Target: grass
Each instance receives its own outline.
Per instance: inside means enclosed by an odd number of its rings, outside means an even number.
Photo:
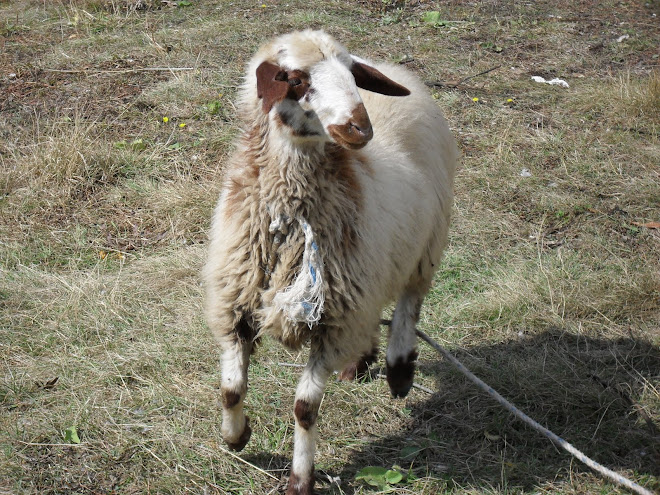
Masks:
[[[306,358],[267,341],[253,359],[247,406],[255,434],[239,457],[228,454],[221,440],[218,351],[202,319],[199,270],[204,262],[206,235],[226,156],[238,131],[233,102],[245,63],[260,43],[276,33],[307,27],[327,29],[358,54],[404,63],[426,81],[441,83],[431,90],[446,114],[462,150],[450,244],[422,313],[420,327],[456,354],[471,369],[520,408],[600,462],[653,490],[660,490],[660,380],[660,231],[649,222],[658,222],[660,79],[658,70],[659,2],[502,2],[477,4],[364,0],[360,2],[172,2],[124,0],[0,1],[0,483],[1,493],[275,493],[284,489],[292,451],[292,404],[299,368]],[[362,494],[379,492],[354,478],[364,466],[399,467],[409,478],[391,486],[400,494],[624,493],[554,448],[549,442],[510,416],[429,349],[422,346],[417,382],[436,393],[414,389],[406,400],[392,400],[383,379],[360,384],[330,383],[322,406],[317,461],[320,494]],[[533,83],[532,75],[567,79],[569,89]],[[65,435],[74,426],[81,443]],[[423,14],[434,11],[433,23],[423,22]]]

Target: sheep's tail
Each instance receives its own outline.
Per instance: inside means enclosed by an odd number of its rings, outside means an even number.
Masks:
[[[312,229],[305,219],[299,217],[298,222],[302,226],[305,237],[305,246],[300,270],[293,284],[277,292],[273,300],[275,306],[285,314],[290,321],[307,323],[310,327],[319,322],[323,309],[325,296],[323,286],[323,262],[316,243]]]

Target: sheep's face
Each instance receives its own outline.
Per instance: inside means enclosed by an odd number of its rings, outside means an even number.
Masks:
[[[341,56],[324,57],[304,68],[288,69],[287,67],[296,67],[290,57],[278,63],[262,62],[256,70],[257,88],[258,97],[262,99],[262,108],[290,138],[297,141],[314,142],[332,141],[346,148],[357,149],[364,147],[374,135],[367,112],[358,92],[358,87],[390,96],[406,96],[409,91],[370,66],[344,52]]]

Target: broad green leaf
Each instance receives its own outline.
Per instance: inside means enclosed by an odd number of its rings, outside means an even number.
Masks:
[[[65,430],[65,436],[64,441],[69,443],[78,444],[80,443],[80,440],[78,436],[77,431],[75,426],[71,426]]]
[[[425,12],[422,17],[422,21],[435,27],[443,26],[447,23],[441,18],[440,12],[436,11]]]
[[[381,488],[384,488],[386,484],[385,477],[388,469],[378,466],[368,466],[363,468],[356,474],[355,479],[365,481],[367,484]]]
[[[368,476],[384,476],[387,471],[388,470],[384,468],[379,466],[368,466],[363,468],[357,473],[356,478],[357,479]]]
[[[396,484],[402,481],[403,477],[402,473],[399,472],[394,470],[388,470],[385,474],[385,481],[389,484]]]

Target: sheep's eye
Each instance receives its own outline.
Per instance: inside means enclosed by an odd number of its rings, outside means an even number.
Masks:
[[[294,87],[300,85],[302,82],[300,78],[292,78],[288,80],[288,83],[289,85]]]

